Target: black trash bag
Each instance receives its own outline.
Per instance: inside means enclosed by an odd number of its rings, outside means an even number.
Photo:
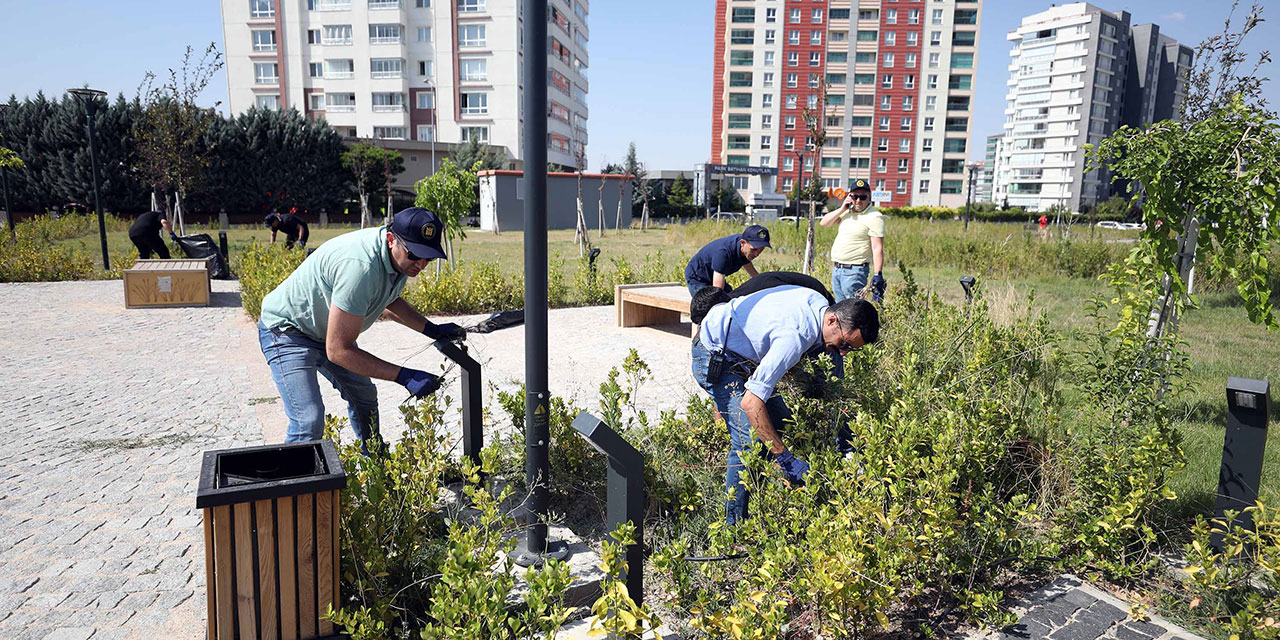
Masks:
[[[524,310],[505,310],[507,311],[496,312],[492,314],[486,319],[467,329],[468,333],[479,333],[486,334],[497,330],[520,325],[524,322]]]
[[[215,258],[211,273],[211,277],[215,279],[232,279],[228,266],[217,245],[211,236],[207,234],[195,234],[175,238],[186,257],[194,259]]]

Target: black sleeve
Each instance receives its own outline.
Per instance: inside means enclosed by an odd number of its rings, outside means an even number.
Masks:
[[[811,276],[795,272],[781,271],[759,273],[756,277],[751,278],[729,294],[730,299],[736,298],[752,294],[765,289],[788,285],[807,287],[823,295],[827,300],[829,304],[834,304],[834,297],[821,282]]]

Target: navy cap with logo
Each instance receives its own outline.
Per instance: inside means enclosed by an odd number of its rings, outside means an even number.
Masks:
[[[770,247],[770,238],[768,229],[759,225],[753,225],[746,228],[741,236],[749,242],[754,248]]]
[[[850,189],[850,191],[857,191],[861,190],[870,191],[871,189],[869,182],[865,179],[859,178],[854,180]]]
[[[414,256],[420,259],[434,259],[446,257],[440,245],[444,227],[434,213],[419,207],[409,207],[395,214],[391,230]]]

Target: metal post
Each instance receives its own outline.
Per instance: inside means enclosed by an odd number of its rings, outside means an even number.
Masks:
[[[484,441],[482,428],[483,424],[482,383],[480,363],[469,356],[464,345],[460,345],[448,340],[438,340],[432,345],[446,357],[459,365],[462,370],[462,392],[463,396],[462,411],[463,454],[477,466],[481,464],[480,452],[483,447]]]
[[[96,111],[96,102],[91,99],[85,101],[90,154],[92,169],[94,204],[94,208],[98,218],[104,270],[110,270],[109,256],[104,217],[100,202],[100,183],[96,153],[94,118]]]
[[[1215,518],[1224,518],[1227,510],[1241,511],[1254,505],[1258,499],[1269,417],[1269,381],[1230,377],[1226,387],[1228,412],[1215,510]],[[1251,513],[1240,513],[1231,524],[1251,529],[1253,525]],[[1220,550],[1223,545],[1223,535],[1212,534],[1211,545]]]
[[[634,544],[628,545],[625,552],[627,567],[625,580],[630,597],[639,605],[643,602],[643,529],[645,497],[644,492],[644,459],[642,454],[601,420],[584,411],[579,414],[572,425],[596,450],[608,457],[607,503],[607,521],[609,530],[616,530],[619,525],[629,522],[635,526]]]
[[[220,252],[222,255],[224,261],[229,265],[229,258],[228,237],[226,231],[219,231],[219,238]]]
[[[12,237],[16,237],[14,214],[10,204],[9,190],[7,180],[7,168],[0,167],[0,180],[3,184],[4,205],[5,209],[8,228]]]
[[[524,216],[525,280],[526,456],[526,481],[529,493],[525,544],[512,552],[516,562],[522,566],[540,565],[547,557],[565,557],[568,548],[562,543],[553,547],[548,542],[547,514],[549,506],[550,463],[549,458],[549,412],[547,320],[548,287],[547,220],[547,56],[543,49],[547,34],[548,0],[521,0],[523,19],[524,130],[522,139],[525,188]]]
[[[964,230],[967,231],[969,226],[970,214],[970,204],[972,199],[973,183],[974,177],[978,168],[976,164],[970,164],[968,168],[969,177],[964,218]]]

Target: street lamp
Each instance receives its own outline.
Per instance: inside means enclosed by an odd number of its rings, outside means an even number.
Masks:
[[[96,155],[94,120],[98,105],[97,100],[106,96],[106,92],[85,87],[71,89],[67,92],[74,96],[84,104],[85,108],[93,182],[94,202],[94,208],[98,218],[104,270],[110,270],[108,249],[104,217],[100,203],[100,193],[98,167]]]
[[[970,163],[967,167],[969,176],[964,219],[964,230],[967,231],[969,225],[970,215],[970,207],[974,185],[974,181],[977,171],[982,166],[977,163]]]

